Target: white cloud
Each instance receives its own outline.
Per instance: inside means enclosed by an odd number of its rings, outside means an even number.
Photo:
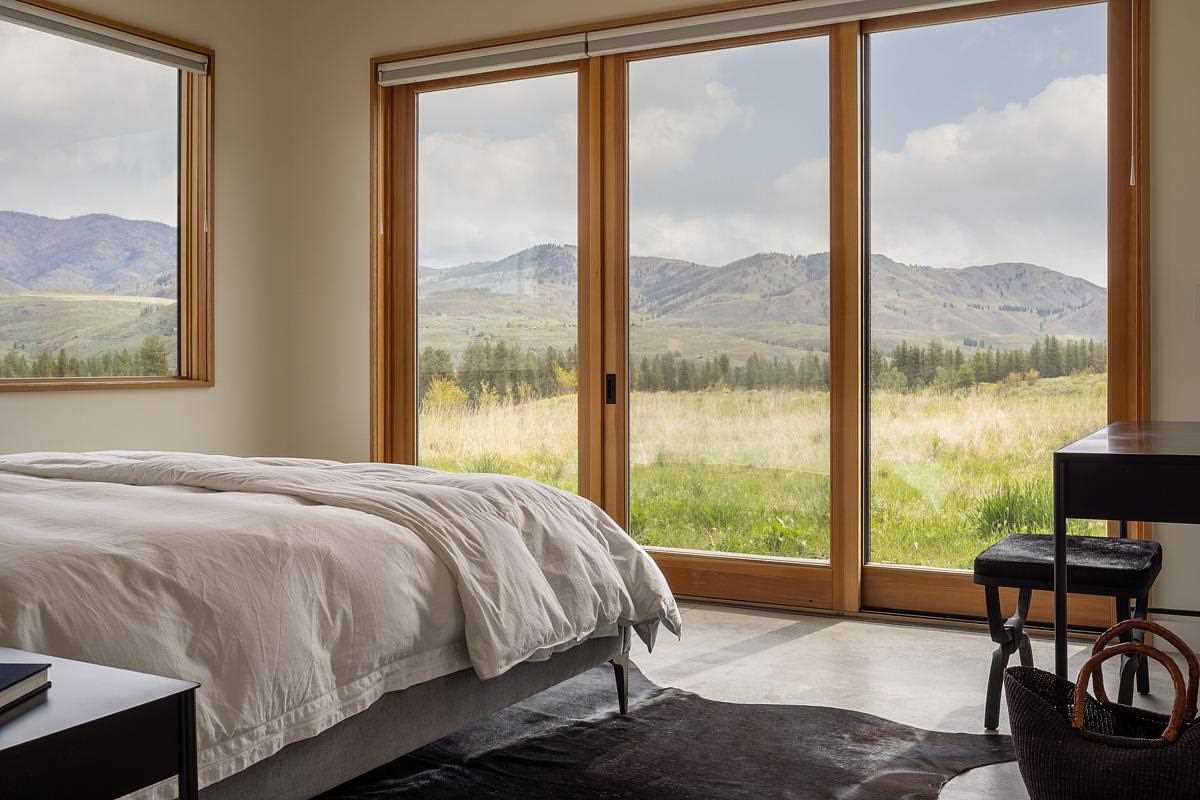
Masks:
[[[419,261],[426,266],[443,266],[502,257],[537,243],[554,242],[575,243],[577,226],[576,117],[570,113],[557,117],[549,129],[526,136],[511,138],[443,133],[422,136],[419,142]]]
[[[635,113],[630,123],[630,142],[629,147],[630,169],[639,173],[671,171],[693,166],[696,152],[701,143],[720,134],[734,124],[750,124],[752,115],[750,110],[739,105],[734,91],[718,81],[709,81],[702,84],[698,93],[694,89],[689,96],[677,97],[675,105],[644,107]]]
[[[1106,80],[1102,74],[1057,79],[1028,101],[992,110],[980,109],[957,121],[913,131],[898,149],[873,151],[872,249],[902,261],[943,266],[959,266],[1005,261],[1028,261],[1105,282]],[[635,178],[630,223],[630,251],[721,264],[760,251],[809,253],[828,250],[828,159],[806,158],[772,177],[741,169],[738,163],[706,165],[701,154],[706,143],[725,137],[720,153],[737,152],[727,142],[760,120],[730,87],[706,72],[688,81],[685,69],[663,70],[637,85],[646,87],[632,109],[630,159]],[[420,143],[421,250],[423,263],[445,265],[499,257],[542,241],[576,241],[575,117],[571,93],[550,104],[533,92],[507,95],[484,103],[489,113],[445,118]],[[519,133],[501,134],[479,122],[503,108],[520,110]],[[538,105],[530,111],[516,101]]]
[[[1079,275],[1101,284],[1105,283],[1106,80],[1103,74],[1057,79],[1026,103],[975,112],[959,121],[912,132],[898,151],[876,150],[872,153],[872,249],[902,261],[941,266],[961,266],[1007,261],[1026,261]],[[704,198],[692,194],[675,204],[634,209],[631,250],[718,264],[761,250],[806,253],[828,249],[828,161],[823,157],[801,162],[764,187],[707,184]]]
[[[1102,74],[1056,79],[1027,103],[1011,104],[1000,110],[975,112],[958,122],[912,132],[898,151],[878,150],[872,153],[872,249],[902,261],[943,266],[958,266],[1004,261],[1027,261],[1104,282],[1106,239],[1106,79]]]
[[[95,212],[175,223],[177,184],[177,71],[145,61],[7,23],[0,23],[0,209],[26,211],[60,218]]]

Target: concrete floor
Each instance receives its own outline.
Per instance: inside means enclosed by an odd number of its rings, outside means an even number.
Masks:
[[[820,705],[853,709],[927,729],[982,733],[984,697],[993,644],[985,633],[914,624],[874,622],[689,602],[681,604],[684,636],[679,641],[664,631],[652,655],[638,642],[632,654],[636,664],[654,683],[682,688],[718,701]],[[1015,762],[974,770],[949,782],[940,800],[1024,800],[1028,799]],[[1169,678],[1152,666],[1152,695],[1137,702],[1151,708],[1170,709]],[[1042,638],[1033,641],[1035,663],[1042,667],[1053,664],[1051,640]],[[1072,643],[1071,672],[1075,673],[1086,658],[1083,643]],[[1008,732],[1007,710],[1003,711],[1000,730]],[[1108,684],[1115,695],[1115,674],[1110,674]]]

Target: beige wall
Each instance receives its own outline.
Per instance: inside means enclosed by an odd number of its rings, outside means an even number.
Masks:
[[[1200,4],[1192,0],[1154,0],[1152,11],[1151,211],[1152,215],[1151,283],[1152,327],[1152,406],[1156,419],[1200,420],[1200,199],[1200,150],[1196,147],[1200,139],[1200,49],[1195,45],[1200,34]],[[1163,543],[1166,559],[1154,604],[1166,607],[1200,608],[1200,526],[1157,526],[1156,537]],[[1200,624],[1167,617],[1168,625],[1187,633],[1189,641],[1200,646]]]
[[[282,451],[287,440],[286,420],[278,411],[286,365],[279,352],[286,332],[285,301],[276,291],[278,267],[287,267],[274,248],[286,229],[288,208],[274,178],[283,171],[283,154],[276,147],[279,93],[268,91],[267,79],[275,65],[263,35],[269,24],[268,8],[259,2],[239,0],[70,0],[78,8],[212,47],[216,50],[216,196],[215,217],[217,387],[210,389],[188,389],[18,394],[0,393],[0,452],[39,449],[150,448],[246,453]],[[273,47],[275,54],[283,51],[282,43]]]

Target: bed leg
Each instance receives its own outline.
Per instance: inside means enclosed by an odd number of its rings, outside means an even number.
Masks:
[[[626,660],[623,658],[615,658],[609,661],[613,667],[618,699],[619,711],[621,715],[626,715],[628,710],[628,692],[626,666]]]

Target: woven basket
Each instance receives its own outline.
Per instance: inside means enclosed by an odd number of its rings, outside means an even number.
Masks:
[[[1131,620],[1112,627],[1098,639],[1075,684],[1031,667],[1013,667],[1006,672],[1005,684],[1013,741],[1022,776],[1032,800],[1124,800],[1128,798],[1152,798],[1156,800],[1196,800],[1200,795],[1200,724],[1196,723],[1196,700],[1200,679],[1200,662],[1184,642],[1161,626],[1142,620]],[[1173,710],[1169,716],[1108,702],[1099,666],[1111,657],[1134,652],[1161,662],[1171,676],[1175,691]],[[1187,685],[1174,661],[1160,650],[1135,641],[1108,647],[1111,640],[1134,629],[1149,631],[1171,643],[1188,659]],[[1087,696],[1087,679],[1092,678],[1097,699]]]

